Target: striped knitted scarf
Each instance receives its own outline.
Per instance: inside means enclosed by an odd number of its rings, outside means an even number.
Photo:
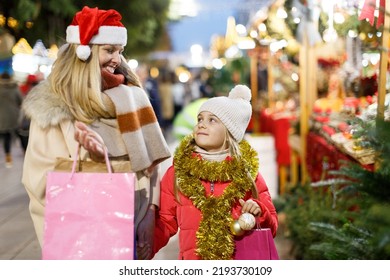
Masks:
[[[138,87],[121,84],[103,91],[111,100],[115,107],[116,119],[110,120],[102,120],[95,125],[98,132],[103,134],[105,141],[111,142],[109,150],[112,155],[116,156],[115,152],[119,153],[120,147],[124,145],[129,157],[133,171],[135,172],[148,169],[150,171],[153,167],[171,156],[169,149],[161,130],[155,114],[148,97],[144,90]],[[114,135],[118,128],[121,134],[123,142],[118,140]],[[107,82],[106,74],[102,76]],[[123,79],[116,79],[119,83]]]

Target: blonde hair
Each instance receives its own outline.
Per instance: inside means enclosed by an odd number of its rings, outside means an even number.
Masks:
[[[67,44],[61,48],[57,58],[53,65],[51,75],[47,78],[54,93],[58,95],[68,106],[74,118],[82,122],[90,123],[99,117],[109,117],[103,102],[101,91],[101,71],[99,63],[99,45],[91,45],[91,55],[87,61],[82,61],[77,57],[76,52],[77,44]]]
[[[102,81],[101,70],[99,62],[99,51],[100,45],[91,45],[91,55],[87,61],[82,61],[77,57],[76,52],[77,44],[65,44],[60,50],[57,58],[53,65],[51,74],[48,78],[51,87],[54,93],[58,95],[68,106],[74,118],[87,123],[91,123],[95,120],[100,117],[108,118],[112,116],[104,103],[102,93]],[[121,63],[115,72],[124,75],[127,84],[139,87],[142,86],[137,76],[128,65],[124,57],[121,55]]]
[[[121,58],[121,63],[119,67],[114,71],[125,76],[126,82],[129,86],[130,85],[136,86],[142,88],[142,85],[139,78],[136,74],[129,66],[126,60],[122,55]]]
[[[227,144],[229,151],[230,155],[233,157],[239,158],[242,156],[240,150],[239,143],[234,138],[228,130],[226,128],[226,132],[225,143]],[[248,178],[252,183],[251,189],[253,197],[255,198],[259,198],[258,197],[257,187],[255,182],[247,168],[246,173],[246,174]]]

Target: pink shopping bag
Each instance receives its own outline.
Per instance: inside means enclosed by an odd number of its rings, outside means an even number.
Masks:
[[[45,218],[44,234],[42,255],[42,259],[80,260],[84,259],[93,260],[123,259],[128,260],[134,259],[134,189],[136,177],[134,173],[113,173],[106,154],[107,173],[81,173],[75,172],[78,155],[76,156],[71,172],[49,172],[47,176]]]
[[[236,247],[235,250],[235,255],[234,259],[239,260],[278,260],[279,258],[278,254],[271,231],[268,227],[263,229],[256,229],[252,230],[247,234],[239,238],[235,242]]]

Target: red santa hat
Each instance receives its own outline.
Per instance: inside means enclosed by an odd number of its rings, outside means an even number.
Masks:
[[[115,45],[117,44],[125,46],[127,42],[127,31],[123,24],[119,21],[123,18],[117,11],[112,9],[108,10],[100,10],[97,8],[90,8],[85,6],[82,10],[76,13],[71,24],[67,27],[66,34],[66,40],[68,43],[79,44],[76,51],[78,58],[85,61],[89,58],[91,51],[89,44],[110,44]]]

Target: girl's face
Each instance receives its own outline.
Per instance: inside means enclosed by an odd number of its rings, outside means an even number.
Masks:
[[[123,46],[119,45],[101,45],[99,49],[99,62],[101,69],[104,69],[111,73],[114,73],[115,69],[120,65],[121,61],[121,55],[123,51]]]
[[[198,114],[198,121],[194,128],[194,134],[195,140],[198,146],[209,152],[215,152],[227,149],[226,140],[226,128],[224,125],[216,116],[209,112],[205,111]]]

